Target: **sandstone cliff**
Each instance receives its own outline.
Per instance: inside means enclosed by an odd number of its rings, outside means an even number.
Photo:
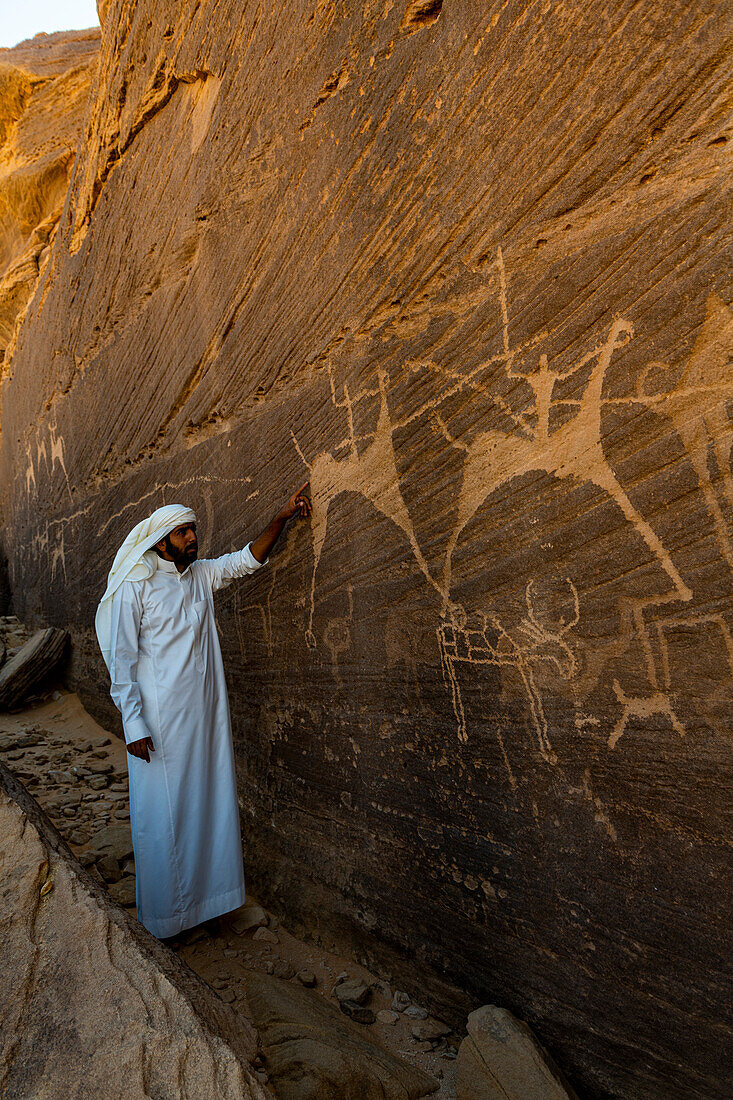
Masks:
[[[11,357],[14,334],[39,277],[45,267],[68,188],[70,174],[83,122],[100,42],[98,30],[40,35],[14,49],[0,49],[0,365]]]
[[[2,535],[18,613],[74,631],[76,685],[105,720],[113,716],[91,622],[112,554],[130,527],[158,504],[182,500],[198,510],[201,550],[207,557],[244,545],[287,494],[309,475],[314,505],[311,527],[295,527],[264,572],[221,593],[217,606],[237,741],[248,867],[269,904],[378,955],[381,965],[456,1014],[492,999],[528,1021],[583,1095],[723,1097],[726,812],[731,796],[729,734],[733,684],[733,502],[729,282],[724,250],[729,200],[729,58],[725,4],[643,3],[407,0],[358,6],[332,4],[254,5],[111,0],[85,130],[57,233],[14,342],[2,391]],[[20,256],[33,218],[7,235]]]

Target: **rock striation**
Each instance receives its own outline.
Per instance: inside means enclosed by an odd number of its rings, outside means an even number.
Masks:
[[[100,42],[99,30],[38,35],[13,49],[0,49],[0,378],[11,358],[15,332],[40,276],[46,265],[68,187],[72,166],[81,132]]]
[[[727,1025],[725,853],[731,790],[729,723],[733,692],[733,446],[730,287],[726,258],[730,137],[725,5],[591,0],[533,6],[524,0],[293,5],[285,28],[279,4],[108,2],[80,150],[51,248],[5,357],[0,448],[2,535],[15,611],[27,621],[73,632],[72,681],[104,723],[115,719],[92,619],[114,551],[133,524],[159,504],[182,499],[198,511],[201,552],[209,557],[242,546],[307,475],[314,503],[310,525],[295,525],[265,570],[221,593],[216,604],[233,712],[248,868],[267,907],[379,960],[382,972],[456,1027],[476,1005],[499,1002],[527,1022],[583,1096],[723,1098]]]
[[[0,975],[0,1092],[7,1097],[56,1096],[137,1098],[147,1095],[178,1100],[210,1097],[225,1100],[265,1100],[273,1094],[258,1083],[249,1065],[256,1053],[257,1035],[244,1019],[233,1014],[184,964],[109,900],[72,856],[64,841],[17,781],[0,763],[0,873],[5,887],[0,905],[0,941],[3,963]]]

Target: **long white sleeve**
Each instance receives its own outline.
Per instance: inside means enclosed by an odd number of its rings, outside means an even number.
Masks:
[[[234,580],[255,572],[269,561],[269,557],[263,562],[259,562],[252,553],[250,542],[241,550],[232,552],[213,559],[200,559],[199,565],[205,569],[211,584],[212,591],[216,591],[226,586]]]
[[[136,582],[125,581],[119,588],[112,599],[111,626],[111,644],[110,667],[111,683],[110,694],[122,717],[126,744],[151,735],[142,717],[142,706],[140,690],[137,681],[138,640],[142,609],[140,587]]]

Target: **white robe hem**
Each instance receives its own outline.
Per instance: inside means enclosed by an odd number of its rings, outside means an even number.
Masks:
[[[140,923],[157,938],[168,937],[195,926],[205,921],[238,908],[244,903],[246,895],[245,887],[243,886],[234,890],[212,896],[180,913],[168,918],[158,919],[137,916]]]

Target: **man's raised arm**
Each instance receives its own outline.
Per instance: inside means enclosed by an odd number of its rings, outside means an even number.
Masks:
[[[270,552],[281,533],[288,519],[297,514],[301,519],[310,514],[311,504],[309,498],[303,495],[310,482],[306,481],[289,499],[285,506],[279,511],[264,530],[250,545],[253,556],[263,565],[266,561]]]
[[[213,592],[219,590],[238,578],[254,573],[269,560],[268,556],[288,520],[293,516],[305,517],[311,513],[311,503],[307,496],[302,495],[310,482],[306,481],[297,492],[293,494],[257,538],[240,550],[211,559],[201,559],[200,564],[207,572]]]

